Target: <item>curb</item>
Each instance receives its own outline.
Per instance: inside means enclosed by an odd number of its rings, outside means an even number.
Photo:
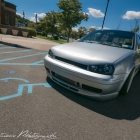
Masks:
[[[7,45],[13,47],[23,48],[30,49],[30,48],[20,45],[11,43],[0,41],[1,44]]]

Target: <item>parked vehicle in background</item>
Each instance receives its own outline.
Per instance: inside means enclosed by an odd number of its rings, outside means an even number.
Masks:
[[[97,30],[87,35],[81,39],[77,42],[63,44],[50,48],[48,55],[45,56],[44,61],[44,65],[46,69],[48,77],[58,84],[70,90],[83,95],[99,100],[106,100],[113,99],[117,97],[119,93],[124,94],[128,93],[130,87],[133,79],[136,74],[140,68],[140,36],[134,32],[114,30]]]

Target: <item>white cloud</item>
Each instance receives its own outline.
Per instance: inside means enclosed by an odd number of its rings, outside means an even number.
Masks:
[[[103,27],[104,30],[110,29],[111,28],[105,27]],[[103,28],[101,27],[97,27],[98,31],[99,30]]]
[[[133,11],[127,11],[125,15],[122,16],[123,19],[129,19],[127,20],[134,19],[140,19],[140,10],[139,12]]]
[[[36,22],[36,21],[35,17],[29,17],[29,20],[35,22]],[[38,22],[38,19],[37,20]]]
[[[18,15],[22,17],[23,17],[23,14],[17,13],[16,14]],[[26,18],[26,15],[25,16]]]
[[[92,8],[88,8],[89,12],[89,14],[93,16],[94,17],[99,18],[104,17],[104,13],[103,13],[99,10]]]
[[[101,30],[102,28],[102,27],[90,26],[90,28],[94,28],[98,30]],[[111,29],[107,27],[103,27],[104,31],[106,29]]]
[[[72,28],[72,30],[78,32],[78,28]]]
[[[84,14],[91,15],[89,13],[83,12]]]
[[[38,14],[37,12],[37,16],[39,18],[43,18],[47,15],[44,13],[42,13]],[[35,14],[36,16],[36,13],[34,13]]]
[[[46,15],[47,14],[43,13],[38,14],[37,12],[37,20],[38,22],[40,18],[41,19],[45,17]],[[34,13],[34,17],[29,17],[29,21],[30,20],[34,22],[36,22],[35,15],[36,17],[36,13]]]
[[[90,26],[90,28],[92,28],[96,29],[96,26]]]

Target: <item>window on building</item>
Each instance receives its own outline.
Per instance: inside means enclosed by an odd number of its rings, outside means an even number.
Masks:
[[[5,13],[5,24],[8,25],[10,24],[10,15],[7,13]]]
[[[16,25],[15,24],[15,17],[16,16],[12,15],[12,26]]]

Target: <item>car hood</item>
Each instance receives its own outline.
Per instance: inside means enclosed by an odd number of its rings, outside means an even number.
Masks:
[[[56,56],[66,59],[83,64],[89,65],[92,64],[107,64],[105,63],[111,64],[115,62],[115,61],[128,53],[132,52],[132,50],[121,48],[104,45],[100,44],[92,43],[76,42],[71,42],[73,43],[68,43],[59,45],[51,48],[52,51],[55,57]]]

